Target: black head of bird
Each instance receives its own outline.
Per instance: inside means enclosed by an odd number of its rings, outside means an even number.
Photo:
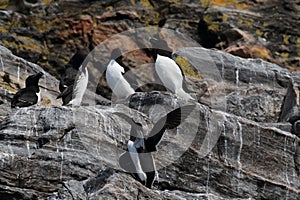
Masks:
[[[67,65],[67,67],[71,67],[77,70],[78,70],[87,56],[88,55],[88,51],[85,49],[77,49],[77,51],[71,58]]]
[[[167,57],[171,58],[172,54],[172,51],[168,45],[168,44],[165,40],[161,39],[161,37],[157,34],[153,35],[155,36],[149,38],[149,40],[152,46],[154,60],[156,60],[157,54],[159,54],[163,56],[167,56]]]
[[[37,86],[40,78],[44,75],[42,74],[44,73],[41,72],[37,73],[38,74],[28,76],[25,82],[26,87],[33,86]]]

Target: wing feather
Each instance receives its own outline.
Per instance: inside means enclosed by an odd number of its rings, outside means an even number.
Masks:
[[[195,108],[195,105],[187,105],[178,108],[170,112],[166,115],[159,119],[150,132],[148,136],[149,137],[145,139],[145,145],[147,150],[150,151],[156,151],[156,147],[159,143],[161,140],[166,129],[173,129],[180,125],[182,121],[184,121]]]

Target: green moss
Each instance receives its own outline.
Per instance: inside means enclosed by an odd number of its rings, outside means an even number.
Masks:
[[[45,32],[51,30],[54,26],[55,28],[56,24],[60,22],[60,18],[54,18],[50,20],[48,19],[46,19],[42,16],[38,16],[40,17],[31,18],[28,22],[28,24],[32,27],[33,27],[40,32]],[[63,26],[63,24],[60,24],[60,26]]]
[[[175,60],[175,62],[179,65],[182,70],[184,75],[187,76],[193,77],[199,79],[201,79],[201,75],[200,72],[195,72],[193,67],[190,64],[185,57],[179,56],[177,56]]]
[[[210,4],[211,0],[200,0],[200,5],[205,8],[206,6],[207,8]]]
[[[266,32],[262,35],[266,38],[268,38],[269,34],[270,33]]]
[[[49,99],[47,99],[44,101],[46,105],[51,105],[51,100]]]
[[[9,0],[1,0],[0,3],[0,9],[6,9],[9,3]]]
[[[258,46],[253,46],[251,50],[253,56],[257,58],[261,58],[266,60],[269,59],[270,59],[270,54],[269,56],[270,52],[268,50],[262,47]]]
[[[3,33],[7,33],[8,31],[8,27],[4,26],[0,26],[0,32]],[[1,9],[1,8],[0,7],[0,9]]]
[[[300,38],[299,36],[296,40],[296,45],[299,49],[300,47]]]
[[[237,23],[240,25],[244,23],[245,22],[241,19],[238,19]]]
[[[256,33],[255,31],[256,35],[261,36],[263,35],[263,33],[260,29],[256,29]]]
[[[109,6],[104,9],[107,11],[112,11],[113,9],[113,7],[111,6]]]
[[[15,90],[11,85],[7,84],[6,83],[4,87],[5,89],[6,90],[10,92],[14,92],[12,93],[16,92],[16,88]]]
[[[289,53],[285,52],[281,53],[280,56],[284,58],[288,58],[289,57]]]
[[[38,43],[38,42],[31,38],[26,36],[18,36],[16,37],[20,40],[12,42],[5,40],[2,41],[4,45],[15,49],[18,51],[25,51],[38,52],[42,52],[42,49]]]
[[[225,14],[222,15],[222,20],[223,22],[227,22],[228,18],[229,17]]]
[[[219,22],[213,21],[211,16],[209,15],[205,15],[203,19],[204,19],[204,20],[208,25],[208,29],[214,31],[220,31],[220,29]]]
[[[253,26],[254,19],[253,21],[253,19],[249,19],[249,20],[245,22],[245,25],[250,28],[254,27]]]
[[[284,33],[283,38],[284,45],[285,44],[289,44],[289,41],[290,35],[285,35]]]
[[[140,0],[140,5],[144,7],[145,8],[152,8],[151,3],[147,0]]]
[[[42,2],[44,5],[48,5],[52,3],[54,1],[52,0],[42,0]]]

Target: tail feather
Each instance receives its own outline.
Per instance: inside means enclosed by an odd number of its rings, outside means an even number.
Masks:
[[[191,95],[187,93],[181,88],[176,92],[177,95],[183,99],[188,101],[189,100],[195,100]]]

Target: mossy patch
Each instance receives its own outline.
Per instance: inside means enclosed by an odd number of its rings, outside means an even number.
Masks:
[[[49,99],[45,99],[44,102],[45,105],[51,105],[51,100]]]
[[[284,45],[285,44],[289,44],[289,41],[290,35],[285,35],[284,33],[283,38]]]
[[[4,40],[2,41],[4,45],[15,49],[19,51],[25,51],[38,52],[42,52],[42,49],[38,42],[31,38],[26,36],[18,36],[18,41],[13,41],[13,42],[6,40]]]
[[[143,6],[145,8],[152,8],[152,7],[151,3],[147,0],[140,0],[140,2],[139,2],[141,6]]]
[[[289,53],[285,52],[283,52],[279,55],[284,58],[288,58],[289,57]]]
[[[10,27],[6,26],[0,26],[0,32],[3,33],[7,33],[8,32],[8,28]],[[0,9],[1,9],[1,8],[0,7]]]
[[[212,16],[208,15],[205,15],[204,18],[203,18],[206,23],[207,25],[208,23],[208,29],[212,31],[220,31],[220,26],[219,22],[215,21],[213,21]]]
[[[9,3],[9,0],[1,0],[0,3],[0,9],[6,9]]]
[[[54,1],[52,0],[42,0],[42,3],[45,5],[49,5]]]
[[[112,11],[113,9],[113,7],[111,6],[109,6],[104,9],[107,11]]]
[[[266,49],[262,47],[257,46],[253,46],[251,50],[252,56],[257,58],[261,58],[266,60],[271,58],[270,56],[270,52]]]
[[[195,70],[188,61],[185,57],[181,56],[177,56],[175,60],[175,62],[179,65],[182,70],[184,75],[187,76],[193,77],[199,79],[201,79],[201,75],[200,72],[195,71]]]
[[[228,16],[225,14],[222,15],[222,20],[223,22],[227,22],[228,20]]]
[[[300,48],[300,38],[299,36],[296,40],[296,46]]]
[[[56,23],[60,22],[59,21],[59,18],[54,18],[50,20],[49,19],[45,19],[36,17],[37,18],[32,18],[29,23],[30,23],[32,27],[34,27],[40,32],[46,32],[50,30],[54,27],[55,27]]]
[[[260,29],[256,29],[255,33],[257,34],[255,35],[262,36],[263,34],[263,33]]]
[[[15,93],[17,90],[14,88],[9,84],[5,84],[4,87],[6,91],[7,89],[7,91]]]

